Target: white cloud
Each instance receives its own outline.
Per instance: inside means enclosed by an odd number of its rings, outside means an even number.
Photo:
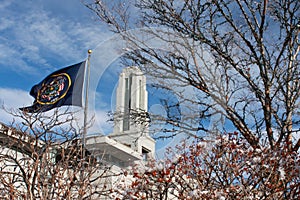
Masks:
[[[0,9],[4,9],[13,3],[12,2],[11,0],[3,0],[2,2],[1,0]]]
[[[33,102],[33,98],[29,96],[29,95],[28,91],[26,91],[18,89],[8,88],[0,88],[0,92],[1,94],[0,98],[0,102],[6,107],[10,109],[13,108],[18,108],[23,106],[27,106],[31,104]]]
[[[4,30],[13,26],[14,23],[13,20],[5,18],[1,18],[0,21],[0,25],[1,23],[0,27],[0,31]]]
[[[113,124],[112,122],[108,122],[109,116],[108,116],[106,111],[100,110],[96,110],[95,113],[95,121],[94,126],[88,131],[91,133],[98,133],[106,135],[112,133],[113,128]]]
[[[5,68],[16,71],[20,73],[26,73],[30,74],[37,70],[38,71],[53,70],[53,65],[56,60],[64,65],[65,63],[76,62],[86,57],[88,48],[95,48],[97,44],[105,39],[110,33],[104,33],[100,26],[92,21],[89,24],[82,20],[82,12],[88,9],[81,4],[77,5],[76,11],[78,15],[76,19],[67,15],[69,13],[56,13],[55,7],[51,5],[53,1],[22,2],[16,1],[10,5],[7,0],[6,6],[0,6],[0,25],[0,42],[1,46],[0,51],[0,65]],[[52,4],[61,4],[61,6],[69,7],[72,3],[69,6],[66,2],[56,1]]]
[[[18,108],[31,105],[33,101],[33,98],[29,96],[28,91],[24,91],[19,89],[7,88],[0,88],[0,95],[1,93],[0,100],[0,104],[2,108],[2,106],[9,111],[12,110],[18,110]],[[16,120],[18,119],[14,119],[14,117],[1,108],[0,110],[1,122],[8,123],[13,122],[11,121]]]
[[[5,67],[17,72],[26,72],[29,74],[35,73],[38,71],[33,67],[28,65],[25,60],[20,57],[20,53],[9,45],[5,44],[0,44],[0,64],[2,68]],[[1,42],[1,37],[0,40]]]

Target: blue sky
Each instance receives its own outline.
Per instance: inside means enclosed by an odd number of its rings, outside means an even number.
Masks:
[[[20,107],[31,105],[34,99],[29,94],[31,87],[39,82],[49,74],[54,71],[72,64],[77,63],[87,58],[87,52],[89,48],[94,51],[93,55],[102,54],[101,58],[107,62],[106,65],[97,65],[97,80],[92,83],[93,91],[91,100],[94,104],[91,108],[92,112],[96,117],[95,127],[90,132],[101,133],[108,133],[112,125],[107,123],[107,111],[110,111],[114,106],[112,100],[117,82],[117,77],[121,68],[118,64],[117,60],[118,55],[112,58],[106,55],[101,51],[112,48],[110,42],[112,35],[107,28],[101,24],[94,13],[83,5],[80,0],[41,0],[29,1],[5,0],[0,3],[0,104],[5,106],[8,109],[16,109]],[[1,118],[1,122],[8,123],[12,121],[12,117],[0,109]],[[98,87],[98,82],[106,86],[104,87]],[[114,69],[110,66],[116,66]]]
[[[9,108],[16,108],[31,104],[33,100],[28,93],[33,85],[39,82],[48,74],[58,69],[84,60],[87,56],[87,50],[96,48],[98,44],[104,41],[112,35],[108,30],[101,26],[95,15],[78,0],[41,0],[29,1],[3,0],[0,6],[0,103]],[[2,115],[2,121],[9,121],[7,117]]]
[[[31,87],[39,82],[49,74],[54,71],[72,64],[77,63],[87,58],[87,50],[92,48],[93,52],[91,60],[92,74],[91,86],[93,90],[90,109],[94,112],[96,119],[95,125],[90,132],[107,134],[111,130],[112,124],[107,123],[107,111],[114,109],[115,98],[115,89],[117,85],[117,77],[122,68],[119,62],[120,52],[116,51],[117,41],[104,25],[99,22],[96,15],[82,4],[80,0],[38,0],[32,1],[6,0],[2,0],[0,6],[0,104],[3,105],[8,109],[16,109],[20,107],[31,105],[34,99],[29,94]],[[11,122],[12,117],[0,109],[1,122],[7,123]]]
[[[112,124],[107,122],[107,112],[113,110],[115,105],[115,89],[117,85],[117,77],[122,68],[118,58],[122,55],[120,47],[118,52],[119,39],[110,33],[106,26],[102,25],[95,14],[83,5],[80,0],[29,0],[25,1],[15,0],[2,0],[0,6],[0,106],[4,105],[8,109],[16,109],[23,106],[30,106],[34,99],[29,94],[31,87],[39,82],[49,74],[54,71],[72,64],[77,63],[87,58],[87,50],[92,48],[93,52],[91,60],[92,74],[91,89],[92,87],[90,113],[94,114],[96,118],[95,124],[90,132],[108,134],[112,128]],[[163,109],[155,99],[149,102],[150,111],[158,111]],[[179,136],[171,141],[159,142],[158,148],[168,143],[173,146],[186,136]],[[12,121],[12,117],[0,109],[1,122],[8,123]],[[149,94],[150,97],[159,98],[157,94]]]

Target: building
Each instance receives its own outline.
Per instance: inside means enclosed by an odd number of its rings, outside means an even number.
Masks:
[[[105,185],[103,193],[109,194],[109,189],[114,187],[121,179],[118,175],[129,167],[142,162],[150,158],[154,158],[155,152],[155,140],[149,136],[147,111],[148,97],[146,86],[146,78],[138,67],[128,67],[123,70],[119,77],[116,99],[116,112],[113,132],[107,136],[99,135],[87,136],[86,141],[85,148],[89,155],[101,165],[96,172],[93,172],[90,178],[93,179],[100,175],[104,177],[94,182],[95,186],[91,191],[101,187],[101,185]],[[80,171],[76,174],[70,171],[75,169],[77,160],[83,159],[78,151],[81,147],[77,144],[80,140],[70,143],[66,146],[58,146],[54,144],[46,150],[45,146],[42,142],[38,144],[34,144],[35,138],[23,137],[21,132],[11,129],[0,123],[0,137],[1,135],[0,153],[4,155],[0,161],[0,168],[6,172],[5,176],[0,177],[2,182],[9,182],[10,187],[13,188],[21,194],[27,194],[21,192],[28,189],[28,185],[22,183],[22,176],[18,175],[24,173],[29,177],[33,166],[37,164],[33,151],[48,151],[48,154],[41,154],[47,157],[47,163],[41,165],[51,165],[64,159],[69,159],[70,165],[63,172],[64,176],[70,176],[70,174],[78,179]],[[39,175],[40,181],[31,183],[31,187],[35,187],[35,183],[42,185],[51,179],[51,175],[47,174],[43,177]],[[0,194],[6,194],[5,198],[10,198],[4,184],[0,184]],[[57,183],[53,182],[46,186],[50,188],[55,188]],[[22,161],[26,167],[18,166],[18,159]],[[56,189],[52,192],[57,192],[56,196],[61,196]],[[17,177],[14,182],[10,177]],[[100,199],[111,199],[108,196]],[[39,165],[40,170],[46,168]],[[12,170],[11,176],[6,176]],[[72,182],[72,179],[68,179],[67,182]],[[12,158],[7,162],[7,158]],[[28,173],[22,169],[28,170]],[[93,199],[99,199],[98,197]]]
[[[146,112],[147,114],[148,98],[148,94],[146,88],[146,77],[138,67],[129,67],[124,69],[120,75],[116,95],[116,109],[113,133],[112,133],[107,136],[91,136],[86,138],[86,147],[92,154],[97,156],[98,159],[106,161],[122,167],[131,166],[134,161],[144,160],[155,157],[155,140],[149,136],[148,126]]]

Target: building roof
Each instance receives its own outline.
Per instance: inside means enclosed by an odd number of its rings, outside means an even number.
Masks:
[[[126,167],[133,163],[134,162],[140,160],[142,160],[142,155],[135,151],[131,148],[113,139],[108,136],[91,136],[86,139],[86,147],[93,155],[94,156],[101,160],[115,164],[121,167]]]

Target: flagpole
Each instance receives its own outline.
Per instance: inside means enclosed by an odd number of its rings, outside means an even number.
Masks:
[[[87,125],[88,109],[88,95],[89,87],[90,71],[90,59],[92,51],[91,49],[88,50],[87,67],[86,76],[85,93],[85,98],[84,115],[84,128],[82,137],[83,153],[85,152],[86,139],[87,131]],[[85,156],[84,154],[83,156]]]
[[[87,130],[88,104],[88,94],[89,88],[90,70],[90,57],[92,52],[93,51],[89,49],[88,52],[88,56],[86,64],[85,79],[85,95],[84,110],[84,114],[83,131],[82,138],[81,153],[82,153],[81,157],[81,161],[80,178],[80,183],[81,181],[80,187],[82,183],[83,185],[85,181],[84,178],[84,173],[85,163],[86,159],[85,156],[86,140]],[[83,199],[83,195],[79,195],[79,200],[81,200]]]

